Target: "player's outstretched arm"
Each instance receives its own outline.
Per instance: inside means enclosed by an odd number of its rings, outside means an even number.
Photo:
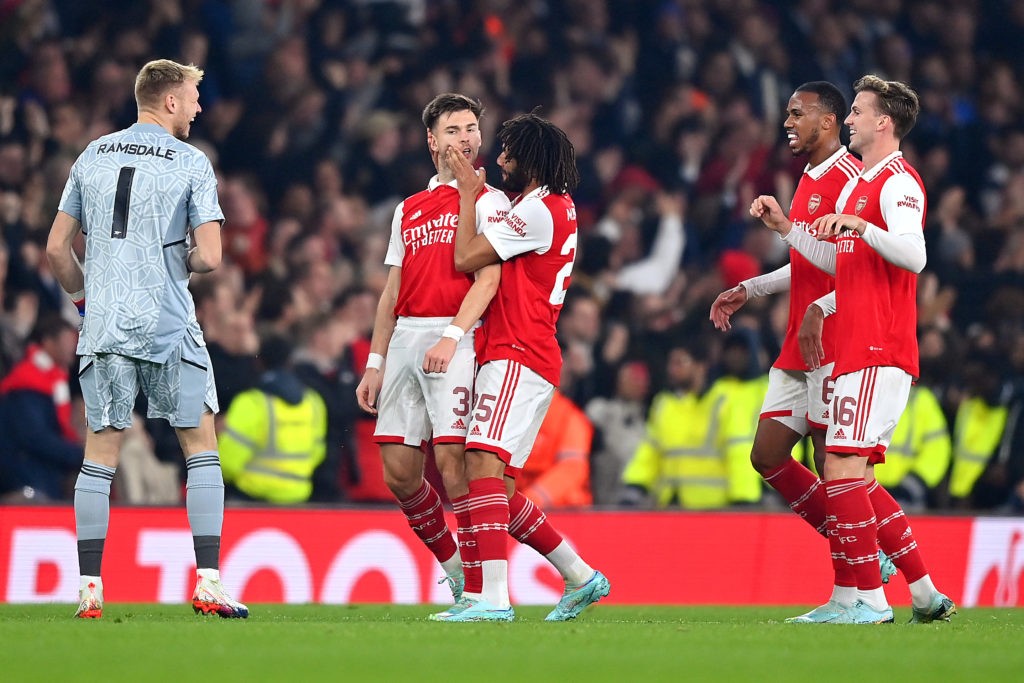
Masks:
[[[710,319],[716,328],[722,331],[728,331],[731,327],[730,317],[750,299],[789,290],[791,285],[791,267],[789,263],[771,272],[744,280],[735,287],[721,293],[716,299],[711,308]]]

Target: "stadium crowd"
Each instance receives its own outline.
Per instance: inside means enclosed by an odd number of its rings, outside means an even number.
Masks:
[[[377,299],[387,277],[384,259],[393,207],[433,175],[419,112],[435,94],[451,90],[479,98],[485,104],[483,165],[494,178],[494,131],[502,120],[535,107],[566,131],[575,145],[582,182],[574,196],[581,230],[575,271],[558,328],[565,364],[560,391],[592,421],[588,481],[574,464],[572,504],[644,504],[646,491],[633,458],[663,425],[644,426],[657,391],[723,392],[751,409],[748,421],[721,420],[722,460],[737,461],[736,444],[752,438],[760,401],[749,394],[774,360],[787,321],[784,295],[752,300],[737,316],[728,335],[713,330],[707,312],[719,291],[786,263],[787,246],[746,211],[758,194],[774,194],[786,207],[805,160],[790,156],[782,127],[786,102],[797,84],[828,79],[852,99],[852,82],[866,72],[910,83],[919,93],[923,112],[902,147],[928,187],[927,260],[918,295],[921,378],[893,444],[891,475],[878,477],[909,507],[1024,512],[1024,58],[1016,42],[1024,32],[1024,3],[1007,0],[797,0],[531,0],[110,0],[101,6],[69,0],[7,0],[0,10],[0,491],[11,502],[67,499],[81,460],[82,417],[68,351],[67,328],[54,320],[79,317],[43,258],[47,233],[72,162],[90,140],[134,123],[133,76],[148,59],[165,57],[203,67],[202,106],[189,140],[208,154],[218,172],[226,263],[212,275],[193,276],[192,289],[216,372],[222,419],[234,397],[259,386],[261,342],[291,340],[290,371],[321,395],[327,414],[327,452],[313,477],[312,502],[387,501],[369,417],[359,412],[354,391],[366,361]],[[166,502],[181,493],[172,481],[180,455],[172,430],[141,418],[128,445],[118,495],[125,502]],[[725,503],[772,506],[744,460]]]

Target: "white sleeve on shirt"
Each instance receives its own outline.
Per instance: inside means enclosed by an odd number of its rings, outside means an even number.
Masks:
[[[757,276],[740,282],[746,292],[748,299],[790,290],[791,284],[791,264],[787,264],[769,273]]]
[[[550,248],[553,237],[553,218],[548,208],[540,198],[530,197],[513,206],[503,221],[485,227],[483,233],[502,261],[506,261],[518,255],[530,252],[545,253]]]
[[[880,194],[880,209],[888,231],[869,223],[862,237],[867,244],[877,251],[882,258],[896,266],[918,274],[924,269],[927,259],[923,230],[925,198],[923,189],[910,174],[900,173],[892,176],[885,182]]]
[[[837,309],[836,304],[836,296],[835,289],[814,301],[811,305],[817,305],[823,312],[825,318],[835,313]]]
[[[401,233],[401,225],[404,212],[404,199],[396,208],[393,217],[388,248],[384,261],[385,265],[402,267],[405,253],[405,247]]]
[[[792,229],[782,240],[795,249],[817,267],[830,275],[835,275],[836,269],[836,247],[834,243],[826,241],[819,241],[803,230]]]
[[[511,202],[503,192],[496,190],[488,190],[480,195],[476,203],[477,234],[482,233],[487,226],[499,223],[505,218],[511,206]]]
[[[683,251],[685,247],[685,233],[682,218],[677,215],[670,214],[661,217],[657,234],[648,256],[643,259],[621,268],[616,279],[617,287],[639,294],[660,294],[665,292],[678,272]]]
[[[79,177],[79,165],[81,162],[82,155],[80,155],[71,168],[68,178],[57,208],[80,222],[84,222],[82,219],[81,193]],[[88,231],[87,226],[83,226],[83,233]]]

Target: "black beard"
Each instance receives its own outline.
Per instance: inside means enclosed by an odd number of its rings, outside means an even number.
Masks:
[[[503,171],[502,180],[502,185],[503,189],[516,194],[521,193],[527,186],[530,180],[521,169],[517,168],[510,173]]]

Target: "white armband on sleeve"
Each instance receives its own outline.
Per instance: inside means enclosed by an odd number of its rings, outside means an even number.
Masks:
[[[742,281],[738,284],[743,286],[749,299],[789,290],[791,285],[791,267],[789,263],[771,272]]]
[[[835,292],[834,290],[814,301],[811,305],[817,305],[822,310],[824,317],[828,317],[836,312],[836,299]]]

